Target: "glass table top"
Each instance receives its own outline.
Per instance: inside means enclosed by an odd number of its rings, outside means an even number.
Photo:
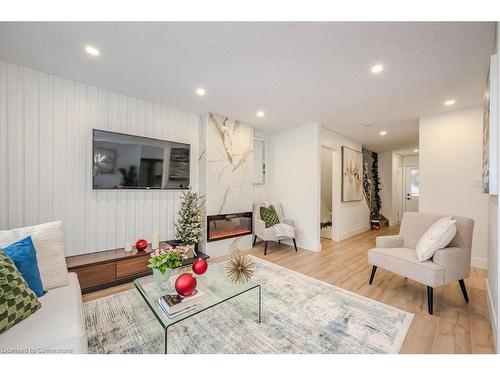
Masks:
[[[164,328],[197,314],[221,303],[253,289],[260,288],[258,283],[251,281],[245,283],[235,284],[226,277],[224,263],[218,264],[210,264],[207,271],[201,276],[195,275],[197,280],[197,289],[201,290],[205,295],[203,303],[196,306],[195,308],[171,317],[167,316],[158,303],[159,298],[167,294],[176,293],[174,286],[175,280],[181,273],[191,272],[191,268],[187,267],[176,269],[170,280],[160,282],[155,280],[152,275],[140,278],[135,280],[134,284],[150,308]]]

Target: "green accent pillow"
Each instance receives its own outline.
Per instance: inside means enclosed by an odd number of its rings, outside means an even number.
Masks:
[[[12,261],[0,251],[0,334],[29,316],[38,310],[41,306],[34,292],[30,289]]]
[[[261,218],[265,223],[265,227],[267,228],[279,223],[279,219],[276,211],[273,205],[268,206],[270,207],[260,207],[260,212]]]

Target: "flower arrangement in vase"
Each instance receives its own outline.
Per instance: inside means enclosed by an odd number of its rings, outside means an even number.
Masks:
[[[183,260],[187,259],[187,254],[190,249],[186,246],[178,246],[174,248],[167,244],[167,247],[158,249],[151,253],[147,266],[153,269],[153,275],[156,281],[167,281],[171,276],[171,270],[181,267]]]

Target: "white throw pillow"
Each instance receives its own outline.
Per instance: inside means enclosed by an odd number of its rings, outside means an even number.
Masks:
[[[67,285],[69,284],[67,267],[65,259],[64,234],[62,223],[61,221],[56,221],[29,227],[20,228],[9,230],[0,230],[0,247],[4,247],[28,236],[31,236],[35,247],[38,265],[43,286],[45,290]]]
[[[449,216],[440,219],[433,224],[431,226],[418,241],[416,248],[416,256],[419,261],[425,261],[433,257],[435,251],[445,248],[455,236],[457,231],[456,220],[454,220]]]

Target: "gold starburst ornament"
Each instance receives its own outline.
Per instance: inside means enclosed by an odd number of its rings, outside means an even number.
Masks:
[[[255,264],[252,260],[250,256],[240,253],[236,253],[226,262],[225,266],[226,272],[226,276],[234,283],[244,283],[248,281],[253,277],[255,270]]]

